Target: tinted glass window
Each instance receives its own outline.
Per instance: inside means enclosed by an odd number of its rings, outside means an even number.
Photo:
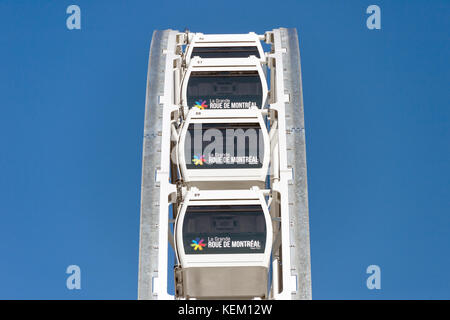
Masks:
[[[253,55],[260,59],[260,56],[257,47],[236,47],[195,47],[192,52],[191,57],[198,56],[202,58],[245,58]]]
[[[184,150],[185,154],[185,160],[187,169],[221,169],[230,168],[234,169],[245,168],[261,168],[264,154],[264,141],[261,129],[259,123],[219,124],[210,124],[201,123],[197,124],[190,124],[186,133]]]
[[[247,109],[253,106],[260,108],[263,100],[261,80],[257,72],[241,71],[239,72],[192,72],[190,76],[187,88],[187,104],[189,108],[195,107],[201,109]]]
[[[186,254],[209,254],[254,253],[263,253],[265,249],[266,229],[264,214],[261,206],[257,205],[227,206],[191,206],[187,209],[182,229],[184,249]]]

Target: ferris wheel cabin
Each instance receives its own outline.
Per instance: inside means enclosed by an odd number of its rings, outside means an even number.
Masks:
[[[193,188],[186,196],[185,200],[178,213],[175,224],[175,246],[179,265],[175,270],[176,293],[179,297],[200,299],[253,298],[266,298],[268,294],[268,276],[271,250],[272,246],[272,223],[263,192],[259,189],[232,191],[203,191]]]
[[[260,62],[255,56],[245,58],[233,58],[227,59],[194,57],[189,64],[184,77],[181,90],[182,103],[185,109],[197,108],[202,110],[229,109],[247,109],[254,107],[259,109],[266,108],[268,89],[266,78]]]
[[[181,130],[178,148],[178,161],[184,181],[187,185],[201,188],[220,189],[249,188],[253,186],[264,187],[270,160],[270,146],[269,137],[261,111],[254,108],[241,111],[237,113],[232,110],[197,110],[191,109]]]

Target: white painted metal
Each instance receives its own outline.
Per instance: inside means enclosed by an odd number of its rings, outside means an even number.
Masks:
[[[304,118],[302,86],[300,56],[298,36],[295,29],[280,28],[279,30],[281,41],[281,46],[287,49],[287,52],[282,55],[283,63],[285,67],[283,70],[284,88],[289,95],[289,102],[285,104],[285,110],[287,154],[288,167],[293,168],[294,180],[288,184],[289,195],[289,199],[291,246],[291,273],[297,277],[297,289],[293,294],[292,299],[312,299],[311,276],[310,247],[308,201],[307,175],[306,160],[306,144]]]
[[[273,38],[273,44],[274,52],[268,55],[272,84],[270,109],[276,111],[277,125],[276,131],[277,137],[277,143],[278,165],[276,177],[273,180],[272,189],[280,194],[280,211],[281,225],[280,229],[281,235],[281,254],[277,258],[282,261],[281,270],[281,276],[274,274],[274,281],[281,282],[282,287],[280,292],[274,292],[273,298],[287,300],[292,298],[292,292],[296,292],[296,279],[291,274],[291,256],[290,252],[291,240],[289,229],[288,186],[288,182],[293,178],[291,169],[287,167],[286,154],[286,138],[285,115],[285,103],[289,101],[289,97],[285,94],[284,87],[282,55],[286,49],[281,47],[279,30],[275,30],[271,33],[267,33],[267,37]]]
[[[164,282],[167,277],[167,229],[159,227],[167,225],[167,216],[168,212],[167,195],[171,189],[161,174],[156,177],[157,169],[161,173],[169,170],[163,160],[168,157],[161,150],[167,151],[167,133],[163,129],[163,120],[168,117],[172,92],[168,85],[171,81],[171,67],[168,63],[174,56],[176,45],[175,38],[178,32],[172,30],[154,31],[150,50],[147,82],[143,150],[141,200],[139,267],[138,299],[166,299],[170,297],[164,287]]]

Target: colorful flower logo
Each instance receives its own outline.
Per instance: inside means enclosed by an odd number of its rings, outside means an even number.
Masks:
[[[203,110],[209,106],[206,105],[206,101],[198,100],[197,102],[196,100],[194,107],[198,108],[199,109]]]
[[[193,247],[195,251],[199,250],[199,251],[203,250],[203,247],[207,246],[205,245],[207,244],[203,243],[204,239],[197,238],[194,240],[192,240],[191,247]]]
[[[202,156],[194,156],[194,159],[193,157],[192,161],[196,166],[199,165],[203,165],[203,164],[205,161],[204,155],[200,155]]]

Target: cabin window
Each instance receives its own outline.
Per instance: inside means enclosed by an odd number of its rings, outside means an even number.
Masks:
[[[256,46],[232,46],[230,47],[223,46],[219,47],[195,47],[192,52],[191,57],[197,56],[203,58],[244,58],[249,57],[253,55],[260,59],[259,51]]]
[[[184,150],[186,167],[188,169],[255,169],[262,168],[264,156],[264,137],[259,123],[191,123],[186,133]]]
[[[220,72],[192,72],[187,86],[187,104],[189,108],[208,109],[248,109],[252,107],[262,108],[263,95],[262,84],[258,72],[254,71],[222,71]]]
[[[266,238],[266,223],[263,211],[261,205],[213,205],[211,206],[188,206],[185,216],[182,229],[184,249],[186,254],[225,254],[248,253],[264,253]]]

